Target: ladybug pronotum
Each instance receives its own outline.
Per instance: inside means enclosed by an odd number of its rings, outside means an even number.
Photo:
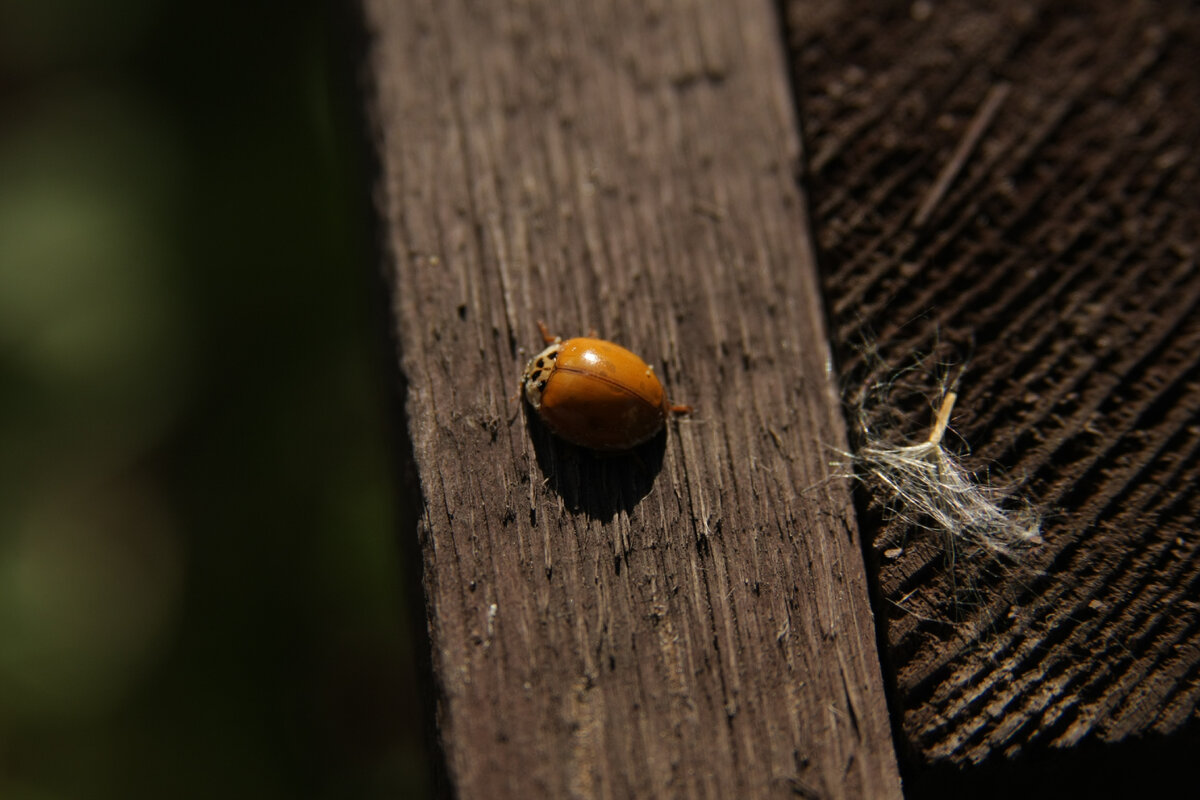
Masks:
[[[690,406],[670,404],[653,368],[632,352],[612,342],[592,337],[576,337],[564,341],[549,334],[544,324],[538,322],[539,328],[548,346],[527,363],[522,382],[525,397],[551,431],[569,442],[598,451],[625,451],[645,442],[661,430],[668,414],[690,412]]]

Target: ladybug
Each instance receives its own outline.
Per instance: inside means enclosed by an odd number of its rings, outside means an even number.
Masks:
[[[612,342],[589,336],[564,340],[549,334],[544,324],[539,321],[538,326],[548,346],[528,362],[522,380],[524,396],[552,432],[569,442],[598,451],[626,451],[650,439],[661,430],[669,413],[690,413],[691,406],[669,404],[662,385],[651,367],[634,353]]]

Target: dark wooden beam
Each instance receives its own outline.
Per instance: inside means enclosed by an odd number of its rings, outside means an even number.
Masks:
[[[915,763],[947,765],[947,776],[974,764],[992,764],[975,787],[1023,795],[997,779],[1025,773],[1031,786],[1058,769],[1054,751],[1074,749],[1072,792],[1098,785],[1102,794],[1151,793],[1166,773],[1144,761],[1145,753],[1193,751],[1200,720],[1200,427],[1200,154],[1199,14],[1194,3],[1046,2],[843,3],[790,0],[791,40],[811,158],[809,183],[842,377],[850,393],[885,374],[860,345],[897,371],[919,353],[963,368],[949,446],[974,453],[971,464],[1016,482],[1045,515],[1043,544],[1018,561],[960,558],[950,566],[938,539],[896,524],[868,527],[878,559],[883,619],[906,743]],[[909,373],[893,385],[892,403],[868,413],[871,424],[896,439],[925,434],[938,399],[937,369]],[[1165,759],[1183,773],[1195,768],[1185,759]]]
[[[796,184],[799,143],[773,4],[616,1],[589,3],[364,0],[370,113],[381,170],[377,188],[411,440],[423,508],[419,525],[441,740],[454,790],[462,797],[760,797],[764,796],[897,797],[899,789],[855,518],[839,460],[846,445],[829,359],[803,198]],[[697,409],[633,455],[599,458],[555,441],[514,399],[529,350],[540,346],[536,320],[569,337],[592,329],[642,354],[660,373],[672,397]]]

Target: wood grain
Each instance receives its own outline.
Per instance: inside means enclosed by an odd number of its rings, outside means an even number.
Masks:
[[[1200,722],[1200,540],[1196,535],[1200,498],[1200,271],[1195,267],[1200,247],[1200,71],[1200,15],[1190,3],[825,3],[791,0],[788,13],[805,129],[812,152],[808,175],[841,375],[848,395],[920,353],[963,369],[953,426],[959,450],[973,449],[975,466],[997,468],[1019,483],[1046,515],[1044,543],[1023,566],[960,562],[949,570],[937,541],[895,524],[869,529],[879,566],[887,647],[906,744],[916,762],[960,765],[1002,762],[1011,773],[1016,755],[1129,741],[1143,735],[1185,736]],[[934,369],[898,381],[890,408],[876,408],[870,423],[899,440],[926,430],[940,391]],[[1101,749],[1080,770],[1116,770],[1113,752]],[[1139,782],[1158,775],[1126,765]]]
[[[795,179],[800,149],[774,9],[769,2],[499,2],[366,0],[368,100],[381,170],[377,189],[413,454],[424,509],[418,525],[438,702],[438,722],[453,790],[463,797],[858,797],[896,797],[899,790],[855,519],[847,485],[828,464],[846,444],[831,376],[805,207]],[[636,351],[656,367],[673,398],[697,410],[633,455],[601,459],[553,440],[514,398],[524,359],[539,345],[538,318],[563,335],[597,332]]]

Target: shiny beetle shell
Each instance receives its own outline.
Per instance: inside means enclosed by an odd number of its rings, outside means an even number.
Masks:
[[[523,388],[526,399],[553,433],[570,442],[599,451],[628,450],[649,439],[660,431],[669,412],[689,409],[668,404],[663,387],[652,368],[631,351],[609,341],[588,337],[578,337],[564,341],[556,340],[528,362],[523,378]]]

